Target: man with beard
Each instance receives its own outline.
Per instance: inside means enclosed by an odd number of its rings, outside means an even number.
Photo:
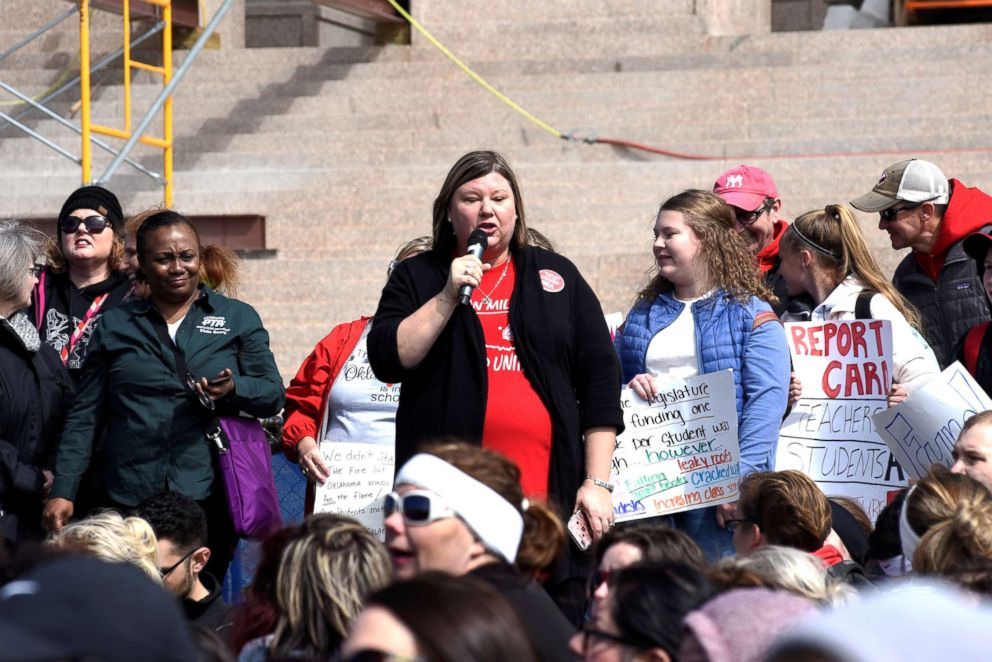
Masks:
[[[221,597],[221,583],[204,569],[212,553],[207,546],[207,526],[205,514],[195,502],[175,492],[165,492],[154,495],[138,506],[136,514],[147,521],[154,530],[158,543],[158,563],[164,587],[181,599],[184,612],[190,624],[215,632],[224,637],[232,624],[230,610]]]

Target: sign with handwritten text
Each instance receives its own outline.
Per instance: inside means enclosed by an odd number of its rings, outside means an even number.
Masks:
[[[872,520],[885,505],[887,492],[906,485],[904,474],[877,433],[872,417],[886,408],[886,397],[892,382],[892,347],[891,322],[884,320],[857,320],[840,322],[787,323],[785,327],[795,374],[802,386],[801,398],[792,408],[781,428],[775,463],[775,470],[798,469],[813,478],[827,495],[850,497],[859,502]]]
[[[626,521],[690,510],[735,501],[738,493],[739,457],[735,388],[732,372],[728,370],[659,384],[659,395],[649,402],[641,398],[629,387],[620,392],[626,430],[617,439],[611,479],[615,486],[613,500],[616,521]]]
[[[334,513],[348,516],[360,522],[381,540],[385,537],[383,506],[384,496],[391,491],[394,477],[395,452],[392,444],[384,445],[350,442],[323,441],[319,446],[330,471],[330,478],[316,488],[314,513]]]
[[[992,409],[992,400],[959,362],[955,362],[899,404],[874,416],[875,426],[899,462],[913,478],[922,478],[933,464],[953,465],[952,450],[966,420],[977,413]]]

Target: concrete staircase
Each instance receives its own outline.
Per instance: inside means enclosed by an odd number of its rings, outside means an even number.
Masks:
[[[419,38],[410,46],[356,49],[251,49],[204,51],[176,96],[176,208],[193,213],[260,213],[267,217],[267,246],[279,250],[276,259],[245,260],[242,297],[257,307],[266,322],[282,373],[289,378],[313,344],[335,324],[373,311],[393,249],[405,239],[430,232],[430,207],[449,166],[466,150],[494,148],[508,155],[520,178],[529,221],[578,264],[609,312],[627,309],[650,264],[652,217],[663,198],[689,187],[709,188],[719,172],[745,161],[763,166],[777,179],[787,217],[867,192],[885,165],[914,155],[928,158],[968,184],[992,190],[989,126],[992,96],[985,83],[992,60],[992,25],[709,37],[692,0],[665,0],[663,16],[655,2],[497,0],[413,2],[417,15],[446,44],[498,88],[561,131],[580,129],[683,151],[724,157],[715,161],[686,161],[553,139],[483,91]],[[53,215],[79,179],[79,169],[39,144],[6,130],[0,136],[0,215]],[[0,65],[0,79],[39,93],[63,66],[50,52],[21,55],[16,67]],[[162,192],[149,180],[124,166],[111,184],[131,213],[158,203]],[[94,105],[94,118],[103,124],[122,125],[121,89],[104,87]],[[865,228],[886,264],[893,267],[898,258],[875,227],[877,217],[863,217]],[[78,153],[78,140],[46,119],[32,124]],[[135,107],[144,108],[158,91],[149,79],[139,78]],[[852,152],[885,154],[815,158],[801,156]],[[159,168],[154,151],[138,152],[149,167]]]

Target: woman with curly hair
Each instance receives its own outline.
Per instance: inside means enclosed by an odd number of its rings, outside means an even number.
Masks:
[[[768,303],[775,298],[764,284],[749,248],[733,229],[735,218],[732,209],[718,196],[701,190],[687,190],[664,201],[655,220],[653,251],[658,270],[640,295],[614,340],[625,382],[640,398],[651,399],[659,394],[660,383],[732,368],[735,385],[742,478],[755,471],[769,470],[781,420],[785,411],[789,377],[789,353],[783,329]],[[670,515],[671,525],[689,534],[712,559],[732,553],[732,535],[723,528],[724,520],[733,518],[734,503]]]

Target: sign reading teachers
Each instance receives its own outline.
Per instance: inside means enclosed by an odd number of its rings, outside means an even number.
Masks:
[[[728,370],[659,384],[659,395],[649,402],[641,398],[629,387],[621,391],[621,402],[624,412],[625,432],[617,438],[611,479],[615,486],[613,497],[615,520],[625,521],[667,514],[735,501],[738,494],[739,454],[735,389],[732,373]]]
[[[960,363],[955,362],[900,404],[874,415],[874,422],[882,438],[888,445],[899,462],[913,478],[922,478],[933,464],[953,465],[952,450],[966,420],[977,413],[992,409],[992,401]]]
[[[395,455],[393,445],[379,445],[363,443],[326,441],[321,443],[320,448],[330,472],[328,480],[316,487],[314,513],[326,512],[344,515],[354,518],[382,540],[385,535],[383,502],[386,494],[390,492],[393,484]]]
[[[851,497],[858,501],[873,520],[886,503],[886,493],[905,485],[905,477],[876,431],[872,416],[886,409],[886,397],[892,382],[892,346],[891,323],[884,320],[855,320],[857,321],[790,323],[785,325],[794,371],[802,386],[801,398],[791,410],[781,428],[775,463],[776,470],[798,469],[814,479],[827,495]]]

